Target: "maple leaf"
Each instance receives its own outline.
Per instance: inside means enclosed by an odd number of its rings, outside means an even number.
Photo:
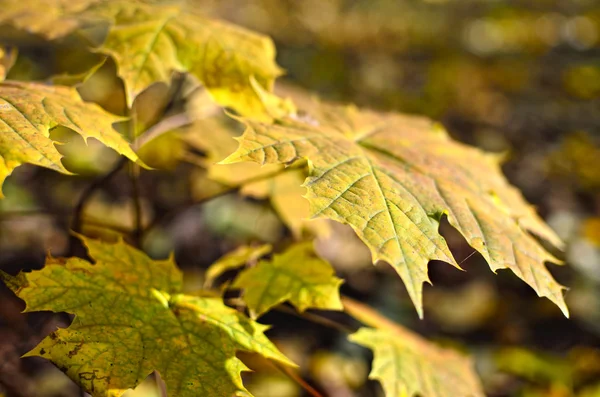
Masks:
[[[227,23],[205,18],[178,7],[127,2],[106,2],[90,9],[90,14],[111,15],[114,23],[109,29],[107,37],[98,51],[113,56],[118,66],[118,74],[124,80],[129,105],[136,95],[152,83],[169,80],[173,71],[188,71],[199,79],[209,91],[216,102],[224,106],[230,106],[245,114],[261,111],[263,106],[251,84],[250,77],[254,78],[264,87],[270,90],[276,77],[282,73],[274,61],[275,51],[272,41],[266,37]]]
[[[81,26],[82,21],[76,16],[87,8],[92,4],[101,0],[53,0],[45,1],[42,8],[38,0],[2,0],[2,6],[0,9],[0,25],[10,25],[22,30],[32,33],[40,35],[49,39],[57,39],[69,34]]]
[[[326,235],[330,232],[329,225],[324,220],[310,220],[310,215],[308,203],[303,196],[307,190],[300,185],[306,177],[305,167],[301,168],[284,170],[284,166],[278,165],[261,166],[257,164],[229,164],[225,165],[217,163],[235,150],[237,145],[234,137],[242,132],[236,130],[237,125],[231,126],[231,120],[221,115],[196,121],[186,132],[184,139],[190,146],[206,153],[206,157],[201,165],[207,168],[208,172],[207,177],[227,187],[236,187],[241,186],[240,194],[260,199],[269,199],[273,208],[286,226],[290,229],[294,236],[300,237],[305,229],[315,235],[320,236]],[[192,180],[193,190],[197,199],[203,199],[207,185],[205,179],[196,174]]]
[[[137,156],[130,147],[128,142],[112,127],[113,123],[124,120],[123,118],[106,112],[98,105],[82,101],[75,89],[67,87],[45,85],[33,83],[6,81],[0,83],[0,187],[12,170],[25,162],[49,168],[64,173],[69,174],[62,164],[60,155],[49,136],[50,130],[59,125],[69,128],[81,135],[85,139],[94,138],[133,161],[139,161]]]
[[[448,349],[443,349],[431,344],[414,334],[406,332],[384,330],[371,328],[361,328],[355,333],[349,336],[349,340],[371,349],[374,354],[373,366],[369,377],[381,381],[387,397],[411,397],[417,395],[425,397],[433,396],[444,397],[483,397],[484,393],[474,373],[472,363],[467,357]]]
[[[188,72],[197,77],[209,91],[213,99],[221,105],[231,107],[243,114],[259,114],[264,111],[264,107],[253,85],[252,80],[268,91],[272,90],[273,82],[282,72],[275,62],[275,48],[270,38],[234,25],[200,16],[188,8],[174,5],[149,4],[142,1],[108,1],[88,0],[84,1],[52,0],[42,10],[29,1],[7,0],[8,4],[0,13],[0,24],[11,24],[18,28],[40,34],[50,39],[60,38],[75,32],[97,26],[107,27],[106,37],[94,51],[112,56],[118,67],[118,75],[124,80],[127,102],[130,107],[137,95],[153,83],[169,81],[173,71]]]
[[[261,260],[256,266],[243,270],[234,282],[232,287],[245,289],[243,297],[253,318],[257,317],[284,301],[288,300],[300,311],[312,308],[331,310],[341,310],[342,306],[339,297],[339,287],[343,281],[335,277],[333,269],[329,263],[317,256],[311,242],[296,243],[280,255],[275,254],[273,260]]]
[[[363,327],[356,332],[348,336],[349,340],[373,350],[374,356],[370,377],[380,381],[387,397],[410,397],[417,395],[424,397],[436,396],[441,397],[483,397],[484,393],[469,357],[448,348],[438,347],[410,330],[392,321],[365,305],[348,298],[343,298],[344,310],[358,320],[374,328]]]
[[[403,280],[420,317],[422,317],[422,283],[428,282],[427,265],[430,260],[441,260],[458,267],[438,229],[441,216],[446,214],[449,221],[488,262],[492,270],[508,268],[532,287],[541,296],[549,297],[568,316],[568,311],[562,295],[563,287],[554,280],[544,265],[544,261],[557,261],[527,231],[531,231],[558,246],[560,240],[502,175],[497,157],[452,140],[438,124],[424,118],[391,113],[380,113],[324,104],[311,106],[311,113],[305,116],[281,118],[272,124],[248,119],[239,119],[247,126],[237,151],[224,160],[223,164],[251,161],[261,164],[289,164],[301,158],[308,159],[309,176],[304,183],[312,217],[324,217],[350,225],[371,250],[373,262],[385,261],[391,264]]]
[[[16,60],[17,52],[16,48],[12,47],[7,47],[0,45],[0,81],[4,80],[10,69],[14,64]]]
[[[215,262],[207,269],[206,274],[205,285],[210,286],[220,276],[226,272],[243,266],[250,262],[253,262],[272,251],[272,246],[268,244],[257,246],[250,246],[244,245],[226,254]]]
[[[182,275],[172,260],[154,261],[141,252],[123,243],[110,244],[82,238],[96,264],[78,258],[62,259],[48,258],[45,268],[13,277],[3,274],[3,278],[15,293],[26,302],[26,311],[48,310],[76,314],[70,327],[52,333],[26,355],[44,357],[52,361],[77,383],[94,396],[121,395],[126,389],[134,387],[155,370],[159,372],[167,387],[170,396],[218,396],[249,395],[242,384],[240,373],[247,368],[235,355],[238,350],[254,352],[285,364],[294,365],[282,355],[263,333],[268,327],[254,322],[235,310],[224,305],[221,299],[182,295]]]

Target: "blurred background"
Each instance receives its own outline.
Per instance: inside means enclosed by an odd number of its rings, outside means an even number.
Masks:
[[[488,396],[585,397],[600,396],[600,1],[591,0],[192,0],[187,3],[197,11],[271,35],[278,49],[278,63],[286,70],[284,92],[306,89],[325,99],[372,108],[426,115],[441,121],[455,139],[504,155],[506,176],[567,243],[565,253],[558,253],[567,266],[548,266],[559,282],[570,289],[565,293],[572,319],[565,319],[558,309],[509,272],[492,273],[484,261],[449,226],[442,231],[466,273],[436,262],[429,266],[434,287],[425,287],[425,320],[419,322],[398,276],[385,266],[372,267],[367,250],[345,226],[329,225],[335,232],[319,239],[318,250],[334,264],[339,276],[346,280],[341,292],[368,303],[387,316],[433,340],[472,353]],[[143,158],[159,170],[142,172],[139,181],[144,228],[143,247],[151,256],[164,257],[173,249],[191,291],[202,286],[204,269],[223,254],[243,243],[290,241],[297,234],[271,201],[258,195],[243,196],[235,192],[204,202],[213,187],[205,174],[207,149],[197,142],[198,127],[171,132],[144,148]],[[118,160],[115,154],[93,141],[86,147],[79,137],[57,129],[53,138],[70,142],[59,149],[66,154],[65,164],[79,175],[74,177],[31,166],[20,166],[3,186],[7,198],[0,202],[0,268],[10,272],[41,267],[48,249],[54,256],[69,253],[69,223],[76,200],[91,181],[109,171]],[[341,332],[285,313],[273,312],[260,319],[274,327],[268,334],[302,369],[302,376],[329,397],[383,396],[379,384],[367,380],[370,358],[368,351],[349,343]],[[27,396],[79,396],[77,388],[56,369],[39,359],[18,359],[46,333],[69,322],[68,316],[47,314],[21,315],[23,305],[4,288],[0,295],[0,377],[6,393]],[[7,78],[41,81],[66,72],[73,76],[98,60],[73,49],[71,41],[51,44],[26,33],[5,27],[0,36],[6,45],[19,47],[19,55]],[[85,233],[106,236],[133,231],[131,189],[127,172],[122,172],[99,190],[85,210]],[[83,96],[118,114],[123,112],[122,84],[115,76],[115,66],[109,60],[79,89]],[[303,396],[297,385],[260,361],[249,358],[250,367],[260,370],[247,377],[250,390],[258,397]],[[147,104],[173,102],[173,89],[155,87],[139,100]],[[137,396],[156,396],[152,381],[135,392]],[[174,95],[189,103],[185,81]],[[329,316],[342,324],[350,320],[332,312]],[[154,114],[149,110],[146,122],[151,126]]]

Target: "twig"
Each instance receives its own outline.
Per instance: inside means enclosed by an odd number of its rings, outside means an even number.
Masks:
[[[314,397],[324,397],[320,392],[315,389],[291,369],[273,360],[269,360],[271,364],[284,374],[289,378],[295,382],[305,390],[309,394]]]
[[[343,333],[350,334],[355,332],[357,330],[350,327],[327,318],[319,315],[307,312],[298,312],[292,308],[284,305],[279,305],[275,307],[275,310],[296,316],[297,317],[305,319],[311,322],[335,329]]]
[[[133,142],[136,147],[141,147],[149,142],[165,133],[184,126],[189,125],[192,121],[188,114],[184,113],[180,113],[163,119],[153,126],[149,128],[143,133]]]
[[[224,189],[211,196],[209,196],[197,201],[191,202],[186,205],[182,205],[167,213],[161,217],[158,217],[153,220],[144,231],[142,235],[142,239],[150,231],[154,229],[157,226],[171,219],[192,207],[192,206],[201,205],[228,194],[238,191],[246,185],[275,177],[288,171],[302,168],[307,164],[303,161],[293,165],[270,173],[249,178],[233,186],[225,186]]]
[[[82,220],[83,212],[87,203],[96,191],[103,186],[115,176],[127,163],[127,158],[122,157],[108,173],[97,179],[89,185],[86,188],[82,193],[73,211],[73,216],[71,224],[71,229],[75,232],[80,233],[82,228]]]
[[[134,230],[133,231],[133,240],[136,246],[140,247],[142,232],[143,234],[142,218],[141,193],[139,181],[139,177],[140,169],[139,165],[134,163],[130,163],[130,169],[129,176],[131,185],[132,193],[132,199],[134,208],[133,215]]]

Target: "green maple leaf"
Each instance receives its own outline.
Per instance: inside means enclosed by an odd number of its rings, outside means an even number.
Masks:
[[[245,289],[243,297],[253,318],[259,316],[278,304],[288,300],[301,311],[311,308],[330,310],[342,310],[339,294],[339,290],[342,280],[334,276],[334,271],[330,264],[317,256],[310,241],[293,245],[281,255],[274,255],[273,260],[262,260],[255,266],[242,271],[234,283],[232,287]]]
[[[549,297],[567,316],[568,312],[562,294],[563,287],[554,280],[544,265],[544,261],[557,261],[527,231],[531,231],[557,245],[562,244],[558,238],[523,199],[516,189],[510,186],[502,175],[497,157],[452,140],[442,128],[428,119],[397,114],[362,111],[355,108],[313,104],[307,116],[281,118],[270,124],[249,119],[241,119],[247,126],[237,151],[221,163],[225,164],[248,161],[264,164],[289,164],[303,157],[309,161],[309,176],[304,184],[312,216],[329,218],[350,225],[371,250],[373,261],[385,261],[391,264],[401,277],[418,312],[422,318],[422,283],[428,282],[427,265],[430,260],[441,260],[458,267],[438,229],[440,219],[445,213],[449,221],[488,262],[493,271],[507,267],[532,287],[541,296]]]
[[[411,397],[417,395],[424,397],[453,397],[457,396],[466,397],[483,397],[484,393],[476,376],[470,359],[452,350],[440,348],[401,328],[397,327],[394,331],[370,328],[361,328],[355,333],[349,336],[349,340],[371,349],[374,354],[372,369],[369,377],[380,381],[387,397]]]
[[[138,161],[138,157],[130,147],[128,142],[112,127],[113,123],[124,120],[123,118],[109,113],[96,104],[83,102],[74,88],[44,85],[32,83],[5,81],[0,83],[0,188],[7,176],[11,174],[13,169],[24,163],[29,163],[45,167],[68,174],[61,162],[61,157],[49,135],[52,128],[60,125],[71,129],[81,135],[84,139],[94,138],[123,155],[134,161]]]
[[[207,269],[205,283],[207,285],[212,285],[217,278],[226,272],[243,266],[250,262],[253,262],[272,251],[272,246],[268,244],[257,246],[248,246],[244,245],[239,247],[233,251],[226,254],[215,262]]]
[[[238,350],[254,352],[279,362],[292,365],[263,334],[267,327],[250,320],[235,310],[224,305],[220,299],[181,295],[182,275],[172,260],[154,261],[141,252],[121,242],[110,244],[83,238],[95,265],[79,258],[61,259],[49,258],[44,269],[11,277],[4,274],[4,279],[17,295],[26,302],[26,311],[48,310],[76,314],[70,327],[52,333],[26,355],[44,357],[52,361],[77,383],[94,396],[119,395],[141,382],[154,370],[158,371],[165,382],[170,396],[217,396],[250,395],[242,385],[240,373],[247,368],[235,355]]]

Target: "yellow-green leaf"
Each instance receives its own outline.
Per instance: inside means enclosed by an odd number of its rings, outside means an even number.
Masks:
[[[339,287],[343,281],[334,276],[334,271],[330,264],[317,256],[310,241],[293,245],[281,255],[274,255],[273,260],[262,260],[254,267],[242,271],[234,283],[232,287],[245,289],[244,298],[253,317],[259,316],[278,304],[288,300],[301,312],[309,308],[329,310],[342,310],[339,294]]]
[[[80,12],[86,9],[91,4],[102,0],[45,0],[42,7],[39,0],[2,0],[2,6],[0,9],[0,25],[11,25],[17,28],[52,39],[63,37],[78,28],[82,22],[75,16]]]
[[[223,256],[208,268],[206,274],[205,284],[209,286],[220,276],[226,272],[245,265],[250,262],[253,262],[272,251],[272,246],[268,244],[257,246],[251,246],[243,245]]]
[[[208,178],[228,187],[236,187],[241,186],[240,193],[247,196],[262,199],[269,199],[274,209],[283,222],[296,237],[300,237],[305,229],[315,235],[321,236],[329,233],[329,226],[325,220],[311,220],[308,203],[303,197],[307,190],[300,185],[306,177],[306,167],[286,170],[280,165],[261,166],[257,164],[215,164],[236,149],[235,135],[239,135],[242,131],[236,131],[230,120],[221,115],[197,121],[190,127],[185,136],[185,140],[189,145],[206,153],[206,157],[201,165],[208,169]],[[200,200],[204,199],[207,186],[205,175],[193,175],[192,184],[195,197]]]
[[[244,114],[264,111],[263,106],[250,81],[251,76],[262,86],[271,90],[275,78],[282,73],[274,61],[275,49],[269,38],[227,23],[208,19],[195,14],[190,10],[174,6],[152,5],[123,1],[104,3],[95,9],[100,13],[114,17],[114,25],[109,28],[108,36],[98,51],[111,55],[118,65],[118,72],[125,82],[128,99],[130,104],[135,96],[152,83],[169,80],[172,71],[187,71],[199,78],[219,104],[232,107]],[[93,14],[96,10],[93,8],[89,11]]]
[[[243,114],[261,115],[266,111],[260,97],[267,98],[275,79],[282,71],[275,62],[275,48],[270,38],[234,25],[200,16],[192,8],[168,4],[152,4],[143,1],[53,0],[44,5],[43,9],[30,0],[8,0],[0,11],[0,25],[7,24],[38,34],[50,39],[56,39],[87,28],[100,26],[107,27],[108,31],[103,42],[96,51],[112,56],[117,63],[119,76],[125,81],[127,103],[131,105],[137,94],[153,83],[170,81],[172,71],[186,71],[197,77],[209,91],[216,102],[223,106],[231,107]]]
[[[0,81],[4,80],[10,69],[14,64],[16,60],[17,54],[17,49],[13,47],[7,47],[0,45]]]
[[[71,326],[52,333],[27,355],[49,358],[72,379],[94,396],[119,395],[126,389],[135,387],[153,371],[158,371],[165,382],[170,396],[218,396],[249,395],[242,384],[240,372],[247,368],[235,355],[238,350],[254,352],[286,364],[291,364],[262,333],[269,327],[254,322],[235,310],[224,305],[221,299],[182,295],[182,275],[172,260],[154,261],[141,252],[123,243],[110,244],[83,238],[95,265],[79,258],[61,259],[49,258],[43,270],[20,274],[16,277],[2,275],[14,292],[26,302],[26,311],[48,310],[76,314]]]
[[[40,84],[5,81],[0,83],[0,187],[5,179],[15,168],[24,163],[29,163],[49,168],[64,173],[69,173],[61,163],[61,157],[49,135],[51,129],[59,125],[72,129],[85,139],[94,138],[135,162],[138,158],[125,139],[111,125],[124,119],[107,112],[95,104],[82,101],[75,89],[61,86],[48,86]]]
[[[368,328],[361,328],[355,333],[349,336],[350,340],[372,350],[374,355],[372,369],[369,377],[380,381],[387,397],[411,397],[417,395],[423,397],[475,397],[484,396],[481,386],[475,374],[470,359],[452,350],[440,348],[407,331],[402,333],[399,328],[394,332],[387,330]]]
[[[345,297],[343,303],[345,311],[361,322],[375,328],[361,328],[355,333],[349,336],[349,340],[373,350],[374,358],[370,378],[380,380],[387,397],[411,397],[415,395],[422,397],[478,397],[484,394],[470,358],[450,349],[438,347],[415,333],[381,315],[368,306]]]
[[[557,261],[527,231],[531,231],[557,245],[561,244],[560,240],[502,175],[497,157],[452,140],[440,126],[427,119],[392,113],[361,111],[353,107],[313,105],[308,116],[283,118],[272,124],[242,118],[247,127],[237,151],[221,163],[225,164],[248,161],[264,164],[288,164],[304,157],[309,163],[309,176],[305,183],[312,216],[329,218],[350,225],[370,249],[374,262],[381,260],[391,264],[403,280],[419,314],[422,318],[422,283],[428,282],[427,265],[430,260],[441,260],[458,267],[438,229],[441,216],[446,213],[450,222],[488,262],[493,270],[508,268],[535,289],[538,295],[548,297],[567,315],[568,311],[562,295],[563,287],[554,280],[544,265],[544,261]]]

